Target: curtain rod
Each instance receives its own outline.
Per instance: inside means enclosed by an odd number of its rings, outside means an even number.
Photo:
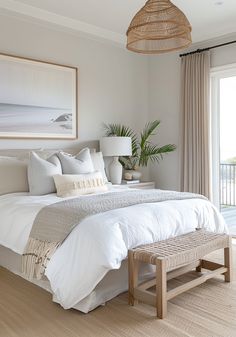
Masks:
[[[178,57],[183,57],[185,56],[194,54],[199,53],[213,49],[229,45],[236,43],[236,40],[228,42],[222,44],[216,45],[209,47],[201,49],[198,49],[194,51],[178,55],[180,56]]]

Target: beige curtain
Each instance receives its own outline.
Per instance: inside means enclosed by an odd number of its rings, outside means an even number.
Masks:
[[[183,120],[182,124],[183,128],[182,133],[182,158],[181,162],[182,166],[181,173],[182,177],[181,182],[182,191],[187,191],[202,194],[209,198],[211,197],[211,189],[210,178],[211,174],[210,165],[210,56],[209,51],[206,52],[198,53],[182,57],[181,71],[182,93],[182,106]]]

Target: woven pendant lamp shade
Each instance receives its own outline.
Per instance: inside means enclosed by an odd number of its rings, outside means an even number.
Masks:
[[[192,42],[191,35],[191,26],[188,20],[182,11],[179,9],[168,0],[148,0],[145,5],[134,17],[127,32],[127,49],[135,52],[147,54],[156,54],[183,49],[189,46]]]

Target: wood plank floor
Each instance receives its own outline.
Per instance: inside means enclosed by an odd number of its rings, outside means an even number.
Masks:
[[[222,278],[212,280],[190,291],[175,298],[168,303],[168,317],[163,321],[155,319],[155,308],[142,304],[132,308],[127,305],[127,294],[123,294],[101,307],[86,315],[74,310],[65,311],[59,305],[52,303],[50,294],[5,270],[0,268],[0,337],[111,337],[199,337],[236,337],[236,282],[224,283]],[[214,257],[218,261],[222,260],[217,252]],[[177,284],[181,283],[181,278],[171,281]],[[236,249],[234,249],[234,267],[236,260]]]

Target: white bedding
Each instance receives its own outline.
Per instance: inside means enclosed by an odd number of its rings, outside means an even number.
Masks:
[[[196,228],[204,228],[210,231],[227,232],[227,228],[222,216],[210,202],[200,199],[187,199],[189,200],[170,201],[148,204],[143,204],[115,210],[91,216],[83,220],[73,231],[53,256],[47,268],[46,273],[57,301],[66,309],[73,307],[90,293],[109,271],[120,268],[121,262],[126,258],[128,249],[142,244],[149,243],[192,231]],[[24,192],[0,196],[0,212],[1,216],[0,229],[0,244],[22,255],[26,245],[34,219],[40,209],[45,206],[61,200],[54,194],[43,196],[30,196]]]

